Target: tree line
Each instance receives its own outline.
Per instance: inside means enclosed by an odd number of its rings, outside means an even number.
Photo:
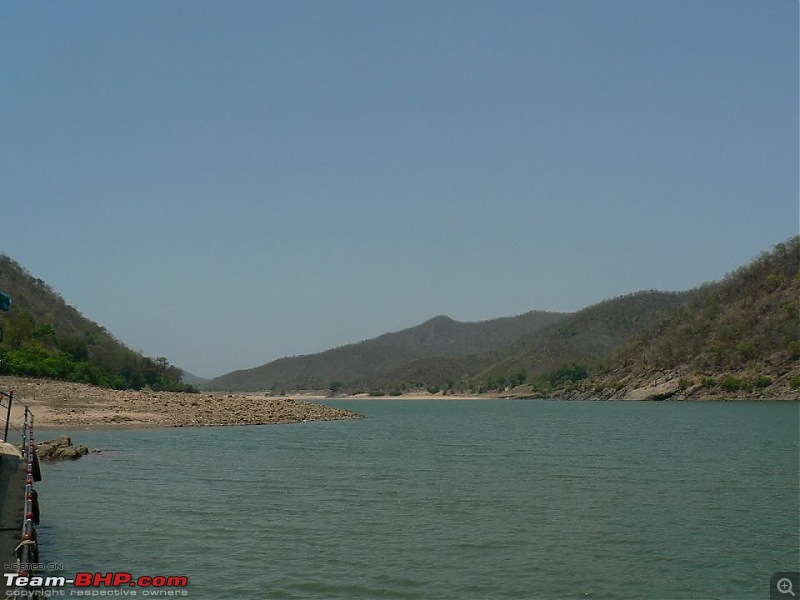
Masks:
[[[159,391],[195,391],[192,387],[183,383],[181,370],[170,364],[164,357],[150,358],[130,349],[106,333],[88,330],[60,336],[53,322],[39,322],[32,312],[13,303],[9,311],[1,314],[0,323],[4,335],[0,343],[0,374],[56,379],[84,383],[117,389],[141,389],[146,387]]]

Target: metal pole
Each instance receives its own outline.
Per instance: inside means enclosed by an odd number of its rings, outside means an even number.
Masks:
[[[28,445],[27,443],[29,430],[28,419],[29,408],[25,404],[24,415],[22,431],[23,444],[24,452],[27,459]]]
[[[14,391],[13,393],[13,389],[8,395],[7,415],[5,425],[4,436],[3,441],[7,443],[8,437],[8,432],[11,415],[11,413]]]

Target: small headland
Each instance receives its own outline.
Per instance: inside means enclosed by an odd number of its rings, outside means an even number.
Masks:
[[[79,383],[15,377],[0,377],[0,389],[14,389],[17,397],[23,398],[35,413],[37,428],[56,429],[219,426],[254,425],[356,419],[364,417],[349,410],[329,407],[316,402],[316,397],[291,398],[287,397],[273,397],[262,394],[247,394],[164,392],[145,390],[113,390]]]

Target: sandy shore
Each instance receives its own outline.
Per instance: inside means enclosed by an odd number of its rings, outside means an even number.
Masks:
[[[354,412],[329,407],[315,402],[321,398],[316,396],[276,397],[252,394],[188,393],[118,390],[111,390],[77,383],[3,376],[0,380],[0,390],[8,393],[13,390],[15,400],[28,405],[34,413],[36,428],[74,428],[163,427],[275,424],[308,421],[352,419],[362,417]],[[23,408],[18,403],[13,410],[12,423],[21,422]]]

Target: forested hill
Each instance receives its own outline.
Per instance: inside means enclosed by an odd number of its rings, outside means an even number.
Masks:
[[[652,397],[754,397],[789,398],[800,396],[800,236],[779,244],[750,263],[729,274],[720,281],[702,286],[692,292],[685,304],[642,333],[611,357],[605,370],[595,375],[591,390],[584,390],[584,395],[591,394],[612,397],[625,396],[626,390],[650,388]]]
[[[504,351],[516,341],[564,318],[566,314],[540,311],[533,311],[514,317],[507,317],[478,322],[460,322],[445,316],[438,316],[414,327],[315,354],[283,358],[252,369],[235,371],[213,380],[204,385],[207,389],[238,390],[290,389],[316,389],[333,387],[337,389],[343,384],[350,391],[360,382],[367,386],[393,372],[401,370],[418,361],[428,359],[455,359]]]
[[[522,339],[500,360],[491,364],[473,378],[481,388],[502,391],[511,381],[526,382],[541,392],[549,392],[553,386],[582,379],[601,368],[611,355],[644,331],[663,320],[666,315],[683,306],[688,300],[690,292],[668,292],[651,290],[626,295],[603,301],[583,309],[552,325]]]
[[[0,373],[89,383],[106,387],[139,389],[148,386],[155,390],[182,390],[186,388],[181,381],[181,371],[168,363],[165,358],[148,358],[132,350],[116,339],[100,325],[84,317],[43,281],[34,277],[7,255],[0,254],[0,289],[12,298],[9,312],[0,312],[0,327],[3,331],[3,338],[0,342]]]
[[[355,391],[365,390],[372,394],[396,394],[406,390],[424,388],[430,391],[443,394],[508,393],[548,395],[565,384],[584,379],[603,365],[603,359],[626,344],[637,334],[686,301],[687,293],[647,291],[610,299],[570,314],[519,339],[515,342],[493,352],[463,357],[434,357],[424,358],[379,377],[349,382],[345,389]]]

